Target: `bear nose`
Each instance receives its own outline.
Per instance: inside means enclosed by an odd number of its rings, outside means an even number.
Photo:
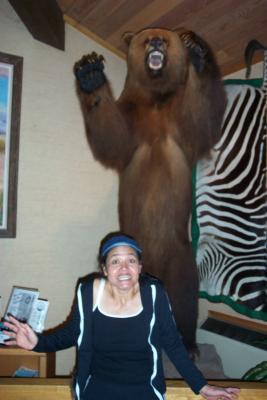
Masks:
[[[161,46],[163,42],[161,38],[157,37],[155,37],[151,39],[150,44],[152,46],[156,48],[160,47]]]

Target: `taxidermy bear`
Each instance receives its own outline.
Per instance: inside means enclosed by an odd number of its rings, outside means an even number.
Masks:
[[[135,34],[129,33],[123,35],[128,47],[128,56],[127,61],[128,71],[123,91],[116,102],[113,96],[110,85],[104,72],[104,58],[94,53],[85,56],[75,64],[74,69],[77,80],[78,93],[84,117],[88,138],[94,157],[107,167],[115,169],[119,175],[119,214],[121,230],[135,237],[143,248],[143,267],[145,271],[162,279],[168,291],[176,321],[186,346],[192,354],[196,351],[195,337],[198,309],[198,277],[196,264],[188,235],[188,228],[191,211],[191,169],[198,159],[205,156],[218,139],[225,105],[225,96],[218,69],[208,45],[193,32],[184,30],[176,31],[155,28],[143,30]]]

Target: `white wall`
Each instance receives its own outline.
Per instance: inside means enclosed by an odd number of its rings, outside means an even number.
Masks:
[[[106,59],[107,73],[111,80],[115,93],[119,94],[123,85],[126,69],[126,63],[66,24],[66,50],[62,52],[38,41],[34,40],[13,10],[7,0],[0,0],[0,51],[24,57],[20,137],[17,222],[17,237],[13,239],[0,239],[0,296],[2,296],[0,314],[3,314],[12,286],[17,285],[39,288],[42,297],[49,299],[50,303],[46,327],[51,327],[65,319],[69,312],[77,279],[94,270],[96,266],[96,257],[99,241],[108,231],[117,229],[117,175],[111,171],[107,171],[93,159],[86,138],[81,113],[76,95],[72,70],[73,65],[81,56],[94,50],[103,54]],[[57,374],[68,374],[73,366],[74,354],[73,349],[57,353]]]
[[[218,355],[222,361],[224,373],[227,378],[232,379],[241,379],[246,372],[250,369],[254,367],[267,359],[267,351],[249,345],[243,342],[238,341],[212,332],[209,332],[203,329],[197,329],[197,340],[198,344],[205,343],[213,344],[216,349]]]
[[[263,78],[263,62],[259,62],[251,66],[251,71],[250,75],[248,79],[261,78]],[[223,77],[225,78],[223,79],[246,79],[245,75],[246,73],[246,69],[242,69],[242,70],[236,72],[228,75]]]

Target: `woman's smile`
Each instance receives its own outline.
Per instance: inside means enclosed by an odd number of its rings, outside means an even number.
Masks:
[[[131,278],[131,276],[129,275],[122,275],[118,277],[118,280],[123,281],[130,280]]]

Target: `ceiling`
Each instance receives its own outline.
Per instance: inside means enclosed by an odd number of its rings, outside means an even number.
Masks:
[[[121,35],[127,31],[135,32],[146,27],[162,27],[173,29],[182,26],[194,31],[204,38],[214,51],[223,76],[244,68],[244,53],[246,46],[250,40],[255,39],[267,46],[267,0],[56,0],[64,16],[65,21],[100,43],[120,56],[125,57]],[[257,52],[253,58],[253,63],[263,60],[263,53]]]
[[[183,27],[196,32],[209,43],[214,52],[223,75],[227,75],[245,67],[244,54],[247,44],[254,39],[267,47],[267,0],[37,0],[8,0],[34,38],[61,50],[65,49],[65,35],[64,22],[71,25],[122,58],[126,57],[124,45],[121,36],[127,31],[136,32],[146,27],[162,27],[172,29]],[[263,51],[257,51],[252,60],[252,64],[263,60]]]

